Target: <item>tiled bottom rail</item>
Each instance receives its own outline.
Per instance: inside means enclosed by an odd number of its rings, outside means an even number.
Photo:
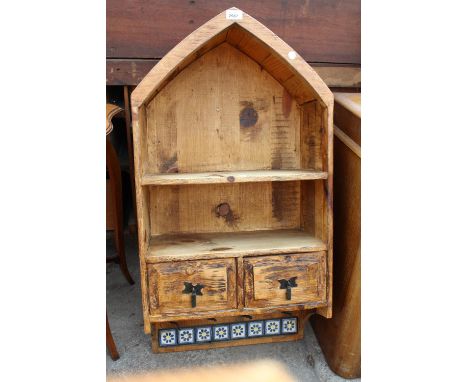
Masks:
[[[208,325],[193,327],[162,329],[159,330],[159,345],[163,347],[193,344],[198,344],[222,341],[232,341],[242,339],[281,335],[288,335],[297,333],[297,317],[260,320],[245,322],[228,323]]]

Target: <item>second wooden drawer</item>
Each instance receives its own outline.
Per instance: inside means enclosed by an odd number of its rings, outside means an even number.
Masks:
[[[308,253],[244,258],[244,287],[245,307],[250,308],[259,308],[297,304],[313,303],[326,301],[326,252]]]

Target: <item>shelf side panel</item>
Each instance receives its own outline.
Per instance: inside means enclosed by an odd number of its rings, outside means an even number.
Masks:
[[[318,170],[322,170],[326,171],[326,164],[327,156],[325,144],[326,140],[325,141],[326,130],[322,124],[322,108],[316,100],[302,105],[301,116],[301,129],[300,133],[301,141],[301,168],[305,169],[312,168]]]

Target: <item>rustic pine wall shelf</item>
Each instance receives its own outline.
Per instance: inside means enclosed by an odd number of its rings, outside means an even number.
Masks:
[[[301,339],[305,317],[315,312],[325,317],[332,316],[332,181],[333,95],[313,69],[289,46],[254,18],[235,8],[231,8],[204,24],[172,49],[147,75],[131,95],[134,126],[135,168],[144,323],[145,332],[152,335],[154,352],[172,351]]]

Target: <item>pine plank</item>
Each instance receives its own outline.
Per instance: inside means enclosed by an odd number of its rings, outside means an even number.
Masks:
[[[150,174],[143,175],[141,185],[172,185],[195,184],[237,183],[255,182],[278,181],[310,180],[327,179],[328,176],[326,172],[313,170],[253,170],[249,171],[215,172],[191,173]]]

